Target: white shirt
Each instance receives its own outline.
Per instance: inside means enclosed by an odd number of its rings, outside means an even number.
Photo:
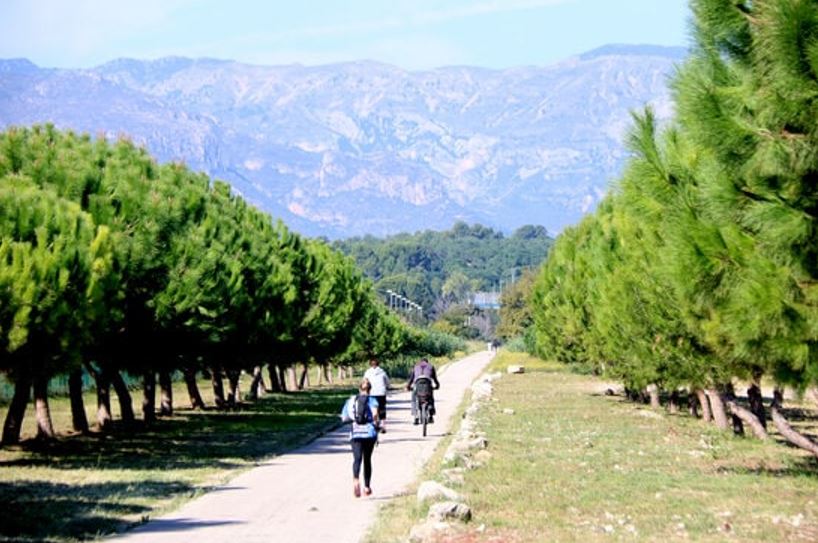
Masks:
[[[385,371],[379,366],[371,367],[365,371],[364,377],[371,383],[371,389],[369,393],[372,396],[385,396],[390,383],[389,379]]]

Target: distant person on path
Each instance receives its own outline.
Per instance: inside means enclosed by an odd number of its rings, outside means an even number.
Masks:
[[[390,380],[385,370],[380,367],[378,359],[370,358],[370,367],[364,374],[364,378],[370,382],[371,386],[370,397],[374,398],[377,402],[377,408],[380,432],[386,434],[386,428],[385,424],[386,418],[387,393],[390,386]]]
[[[372,472],[371,457],[378,437],[378,405],[377,400],[369,395],[371,389],[371,385],[368,379],[364,378],[360,384],[358,394],[349,398],[344,405],[341,415],[344,422],[351,422],[350,440],[353,454],[353,489],[355,497],[361,497],[361,489],[359,475],[362,462],[364,470],[364,494],[369,496],[372,492],[370,484]]]
[[[412,390],[411,407],[415,425],[419,424],[419,416],[417,402],[417,390],[413,385],[420,379],[429,379],[433,385],[433,389],[439,389],[440,385],[437,377],[435,368],[426,358],[422,358],[414,367],[406,386],[406,390]],[[429,401],[430,407],[430,423],[434,423],[433,416],[435,413],[433,394],[430,389],[430,397]]]

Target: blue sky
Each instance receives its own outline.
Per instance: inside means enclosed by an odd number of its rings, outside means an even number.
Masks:
[[[0,58],[25,57],[44,67],[90,67],[118,57],[153,58],[170,55],[225,58],[260,64],[315,64],[364,59],[382,61],[410,69],[423,69],[445,65],[468,65],[502,68],[519,65],[545,65],[608,43],[687,45],[688,0],[257,0],[0,0]]]

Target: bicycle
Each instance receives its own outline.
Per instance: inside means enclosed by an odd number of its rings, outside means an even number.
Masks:
[[[425,438],[427,434],[427,424],[433,422],[432,417],[432,392],[433,388],[430,378],[422,377],[416,380],[414,386],[417,405],[418,422],[422,427],[422,434]]]

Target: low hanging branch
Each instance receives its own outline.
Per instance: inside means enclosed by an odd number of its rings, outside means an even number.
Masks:
[[[761,440],[765,440],[769,438],[767,431],[761,423],[757,416],[747,409],[737,404],[735,398],[727,398],[725,404],[732,415],[738,418],[750,427],[756,437]]]
[[[773,422],[779,432],[784,437],[791,443],[803,449],[808,451],[818,458],[818,444],[793,429],[785,417],[781,413],[777,402],[770,407]]]

